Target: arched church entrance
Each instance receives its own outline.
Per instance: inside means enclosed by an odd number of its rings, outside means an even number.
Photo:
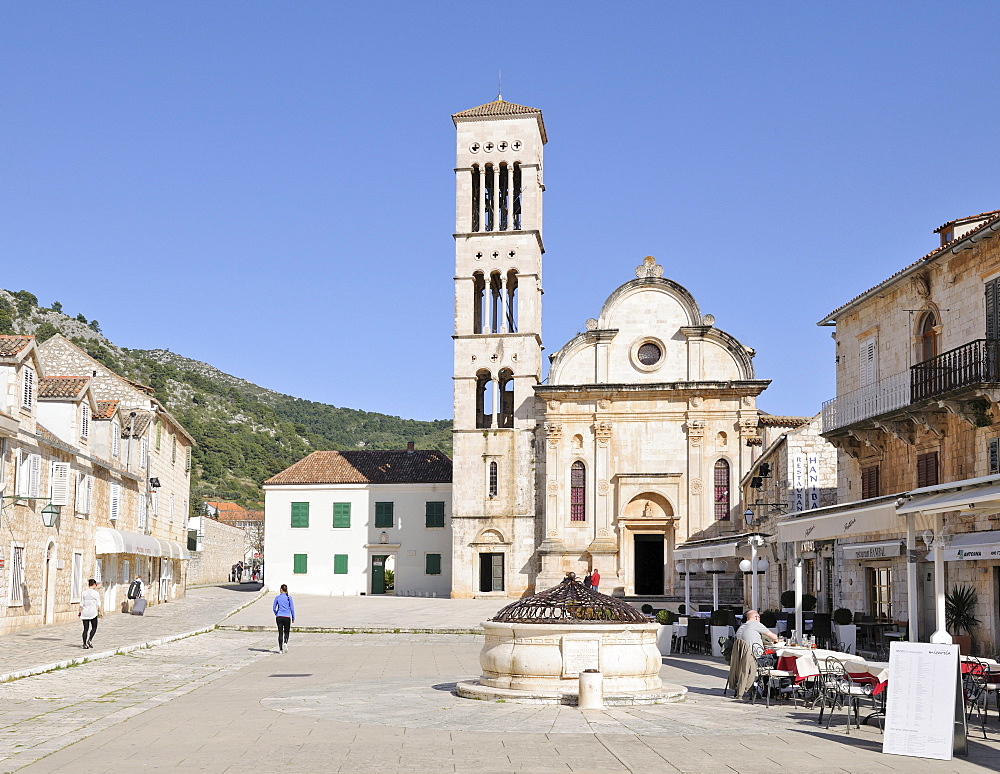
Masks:
[[[668,575],[665,570],[669,553],[673,544],[673,526],[675,517],[671,504],[663,495],[653,492],[644,492],[630,500],[619,520],[623,534],[623,567],[626,577],[626,593],[639,596],[660,596],[668,593],[667,584]]]

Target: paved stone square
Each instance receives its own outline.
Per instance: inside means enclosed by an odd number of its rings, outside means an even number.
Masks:
[[[3,684],[5,701],[0,707],[0,772],[113,772],[188,770],[211,772],[712,772],[907,772],[983,772],[1000,770],[1000,723],[991,716],[988,742],[971,736],[969,759],[941,762],[882,755],[879,728],[870,725],[846,735],[842,712],[829,731],[816,725],[816,711],[792,706],[755,706],[723,696],[726,670],[721,661],[699,656],[666,657],[661,676],[691,689],[684,703],[585,712],[574,708],[465,700],[450,692],[455,681],[478,676],[479,635],[436,633],[294,633],[287,655],[276,654],[274,632],[215,631]],[[310,601],[336,618],[339,600]]]

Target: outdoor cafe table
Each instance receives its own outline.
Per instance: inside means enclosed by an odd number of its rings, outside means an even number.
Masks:
[[[816,658],[822,665],[826,658],[835,658],[843,662],[852,661],[864,663],[864,660],[850,654],[830,650],[792,646],[777,646],[773,649],[777,657],[777,669],[792,672],[795,676],[794,681],[798,683],[819,674],[816,664]]]

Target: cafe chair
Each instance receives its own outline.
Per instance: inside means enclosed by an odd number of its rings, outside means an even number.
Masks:
[[[756,659],[759,653],[763,653],[762,647],[758,653],[753,652],[758,646],[751,647],[743,640],[735,639],[731,656],[729,674],[725,690],[732,688],[735,698],[741,698],[754,684],[756,673]]]
[[[707,620],[703,618],[689,618],[686,640],[686,648],[689,653],[694,647],[701,653],[705,653],[706,649],[710,649],[710,642],[708,638]]]
[[[815,613],[812,625],[812,634],[820,647],[830,647],[833,642],[832,617],[831,613]]]
[[[972,720],[973,711],[978,713],[984,740],[987,738],[985,726],[988,696],[989,696],[987,674],[984,665],[977,659],[968,656],[962,679],[963,694],[967,716],[967,722]]]
[[[757,675],[751,704],[755,704],[758,694],[765,699],[765,705],[769,707],[772,693],[782,696],[782,690],[792,682],[795,675],[790,671],[777,669],[777,655],[764,652],[757,659]]]
[[[847,711],[846,732],[850,733],[852,709],[856,727],[860,729],[860,706],[862,699],[871,699],[876,713],[881,709],[876,704],[873,695],[874,686],[869,682],[858,681],[852,678],[840,660],[831,657],[826,659],[826,670],[829,674],[827,688],[829,693],[827,699],[830,706],[830,712],[827,724],[829,730],[837,706],[844,706]]]

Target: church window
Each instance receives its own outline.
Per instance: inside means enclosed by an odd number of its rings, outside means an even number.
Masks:
[[[504,369],[499,372],[499,383],[500,415],[497,427],[508,428],[514,427],[514,385],[513,374],[510,369]]]
[[[491,274],[490,283],[490,321],[491,331],[494,333],[500,332],[501,326],[501,321],[504,313],[503,306],[502,286],[501,275],[495,272]]]
[[[639,347],[637,355],[641,364],[648,366],[655,365],[660,359],[662,355],[660,348],[654,343],[648,342],[643,344]]]
[[[498,491],[498,464],[495,460],[488,463],[488,497],[493,498],[497,497]]]
[[[730,498],[730,466],[726,460],[720,459],[714,465],[714,503],[716,520],[729,520],[731,507]]]
[[[487,371],[481,371],[477,374],[476,395],[476,428],[488,428],[492,426],[493,414],[493,382],[491,374]]]
[[[497,201],[498,211],[499,230],[504,231],[508,230],[509,204],[509,192],[508,165],[502,162],[499,166],[498,192]]]
[[[480,199],[481,177],[479,165],[473,165],[471,173],[472,183],[471,190],[472,194],[471,199],[471,213],[472,217],[471,228],[472,232],[478,232],[480,229],[480,209],[481,211]]]
[[[586,507],[585,503],[586,491],[586,473],[584,463],[580,461],[575,461],[571,467],[570,494],[571,492],[570,515],[570,521],[586,521]]]
[[[512,175],[512,189],[511,193],[512,203],[512,218],[513,222],[512,226],[514,230],[522,230],[522,201],[521,178],[521,166],[519,162],[515,162],[513,166]]]
[[[507,331],[511,333],[517,333],[518,287],[517,270],[511,270],[507,273],[506,292],[506,309]]]
[[[488,332],[484,330],[484,310],[486,283],[484,274],[480,272],[476,272],[473,276],[474,284],[474,296],[473,301],[474,305],[473,334],[480,334]]]
[[[490,232],[495,230],[495,214],[496,198],[494,168],[492,164],[485,165],[485,184],[484,211],[485,219],[484,230]]]

